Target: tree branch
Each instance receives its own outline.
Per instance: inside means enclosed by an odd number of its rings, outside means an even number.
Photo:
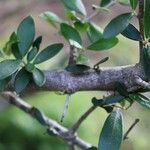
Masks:
[[[61,138],[65,141],[70,145],[75,145],[79,147],[84,150],[88,149],[88,148],[92,147],[92,145],[84,141],[71,132],[66,128],[62,126],[55,121],[49,118],[42,113],[36,108],[32,106],[26,102],[24,101],[16,95],[14,93],[10,92],[4,92],[0,94],[4,97],[9,103],[14,105],[22,110],[34,118],[42,125],[48,127],[48,131],[51,132]]]
[[[78,91],[87,91],[91,90],[100,91],[98,90],[105,91],[113,91],[114,89],[114,85],[116,81],[124,83],[128,91],[135,92],[135,90],[140,90],[141,86],[136,83],[135,80],[135,76],[139,76],[140,78],[144,80],[144,73],[139,64],[134,66],[124,66],[108,68],[101,68],[100,71],[96,71],[92,69],[84,73],[80,74],[74,74],[65,70],[58,70],[44,71],[45,76],[46,80],[45,84],[41,87],[37,87],[33,82],[29,84],[29,85],[26,90],[28,90],[25,92],[36,90],[34,91],[40,90],[57,91],[61,91],[66,93],[71,94]],[[12,90],[12,86],[8,86],[7,90]]]

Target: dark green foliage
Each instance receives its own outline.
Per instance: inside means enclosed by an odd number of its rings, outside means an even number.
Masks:
[[[131,93],[130,98],[137,102],[141,105],[147,108],[150,108],[150,99],[147,97],[141,94],[137,93],[136,94],[132,94]]]
[[[129,97],[127,96],[129,95],[126,87],[123,83],[119,82],[115,82],[114,86],[115,90],[119,92],[119,94],[125,97]]]
[[[28,54],[27,57],[27,61],[30,61],[28,62],[32,61],[37,54],[38,53],[38,49],[35,47],[34,46]]]
[[[87,23],[85,23],[80,21],[76,21],[74,24],[75,28],[80,32],[87,32],[88,28],[89,28],[89,24]]]
[[[85,16],[86,16],[86,10],[82,1],[83,0],[62,0],[63,3],[65,7],[69,9],[79,13]]]
[[[63,22],[61,18],[54,13],[49,11],[47,11],[41,14],[42,19],[43,18],[49,23],[56,28],[57,26],[57,24],[59,24]]]
[[[81,47],[82,43],[82,41],[79,33],[76,29],[69,25],[64,23],[63,22],[60,26],[61,30],[60,28],[61,32],[61,33],[66,40],[70,42],[70,44],[75,46],[76,47]],[[72,41],[74,41],[78,44],[73,44]]]
[[[43,87],[43,83],[44,84],[46,80],[45,76],[43,72],[37,68],[34,68],[34,70],[32,72],[33,79],[36,84],[37,85],[41,87],[42,85]]]
[[[116,110],[112,112],[107,118],[102,129],[102,131],[100,135],[98,147],[98,150],[120,150],[121,142],[122,144],[123,135],[123,131],[122,118],[122,114],[120,110]]]
[[[0,92],[2,92],[8,84],[11,78],[11,76],[8,77],[2,80],[0,80]]]
[[[14,85],[15,89],[16,92],[19,93],[23,91],[26,87],[28,84],[30,80],[30,76],[31,77],[29,73],[24,69],[26,68],[22,68],[17,74],[15,77]]]
[[[15,32],[13,32],[10,37],[8,42],[6,43],[4,48],[3,49],[3,50],[6,55],[10,55],[12,52],[12,45],[17,42],[17,36]]]
[[[19,43],[18,44],[19,50],[21,55],[24,56],[25,56],[25,55],[29,49],[32,44],[33,40],[34,40],[35,32],[35,26],[34,21],[30,15],[29,17],[27,17],[22,21],[18,27],[17,32],[17,38]]]
[[[122,32],[121,33],[122,35],[130,39],[137,41],[142,41],[142,38],[140,32],[131,24],[129,24],[126,29]]]
[[[113,47],[118,43],[118,39],[114,37],[113,38],[105,39],[103,38],[93,43],[89,46],[87,48],[90,50],[99,51],[103,50],[107,50]]]
[[[93,43],[97,41],[102,38],[103,38],[103,36],[102,29],[97,25],[93,23],[89,23],[89,28],[87,34],[91,42]]]
[[[130,4],[132,8],[132,9],[136,9],[138,2],[138,0],[130,0]]]
[[[144,17],[144,29],[146,38],[150,38],[150,10],[149,12],[150,6],[150,0],[144,0],[145,5],[145,9],[144,12],[145,10]]]
[[[124,13],[126,14],[122,14],[118,16],[111,20],[109,24],[105,27],[104,32],[104,34],[103,32],[105,38],[110,38],[116,36],[120,33],[124,31],[127,26],[128,26],[133,15],[132,13]]]
[[[150,51],[150,47],[148,46],[145,48],[143,48],[143,56],[142,61],[144,69],[146,79],[149,80],[150,80],[150,68],[149,70],[150,63],[150,59],[149,55]]]
[[[101,0],[100,6],[103,7],[107,6],[112,0]]]
[[[74,65],[70,65],[65,68],[66,70],[72,73],[76,74],[80,74],[84,73],[90,69],[90,67],[82,64],[76,64]]]
[[[60,51],[63,47],[63,44],[59,43],[55,43],[57,44],[53,44],[47,47],[38,54],[34,61],[34,64],[38,64],[48,60],[49,59],[53,57],[60,52]]]
[[[8,77],[14,73],[19,69],[21,61],[19,60],[13,60],[9,59],[11,60],[5,60],[1,62],[0,63],[0,80],[2,80]]]
[[[36,38],[32,45],[32,46],[37,48],[37,50],[39,50],[41,42],[42,42],[42,36],[40,36]]]

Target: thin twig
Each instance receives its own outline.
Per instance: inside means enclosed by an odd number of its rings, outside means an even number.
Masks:
[[[96,109],[96,106],[91,106],[78,120],[72,127],[70,130],[72,133],[75,133],[83,121]]]
[[[84,150],[90,148],[92,146],[91,144],[84,141],[74,134],[72,133],[66,128],[59,124],[55,121],[47,117],[45,114],[41,113],[41,111],[27,103],[27,102],[23,100],[19,97],[13,93],[11,92],[3,92],[2,91],[1,96],[5,98],[9,103],[14,105],[22,110],[35,119],[42,125],[48,128],[47,130],[51,132],[61,138],[66,142],[69,144],[70,142],[73,145],[75,145]]]
[[[66,96],[66,98],[63,110],[61,117],[61,121],[62,123],[65,116],[69,106],[70,96],[68,93]]]
[[[99,8],[94,8],[94,12],[86,18],[85,19],[84,21],[89,21],[95,17],[100,13],[101,9]],[[105,9],[106,9],[114,5],[115,3],[116,5],[116,0],[111,1],[106,7],[105,5]]]
[[[138,16],[139,26],[140,33],[142,37],[142,39],[143,41],[139,41],[139,42],[140,56],[139,54],[140,58],[140,63],[142,60],[143,53],[143,49],[144,43],[143,45],[144,38],[145,40],[144,35],[144,24],[143,20],[144,16],[144,0],[139,0],[139,10],[138,14],[137,18]]]
[[[75,57],[76,53],[76,48],[72,45],[70,45],[70,49],[69,60],[68,65],[71,65],[76,64],[76,55]]]
[[[123,140],[124,140],[128,139],[128,135],[135,126],[140,120],[139,119],[135,119],[135,120],[128,130],[126,132],[124,135]]]
[[[75,146],[71,144],[69,147],[69,150],[75,150]]]

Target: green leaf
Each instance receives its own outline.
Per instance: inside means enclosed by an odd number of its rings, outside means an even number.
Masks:
[[[76,46],[77,45],[73,44],[72,40],[73,41],[74,41],[78,43],[80,45],[82,45],[82,41],[79,33],[76,29],[69,25],[64,23],[63,22],[60,26],[61,30],[61,34],[65,37],[64,38],[70,42],[72,42],[72,43],[69,44]]]
[[[28,72],[32,73],[35,68],[35,65],[31,63],[27,63],[25,66],[25,68]]]
[[[41,86],[39,87],[43,86],[46,80],[45,76],[43,72],[37,68],[35,68],[32,73],[34,82],[37,84],[35,85]]]
[[[0,80],[0,92],[4,91],[4,90],[8,84],[11,79],[11,76],[8,77],[2,80]]]
[[[33,60],[36,55],[37,55],[38,51],[36,47],[33,47],[29,53],[28,53],[27,57],[27,61],[29,61],[29,62]]]
[[[8,77],[14,73],[19,69],[21,61],[19,60],[5,60],[1,62],[0,63],[0,80],[2,80]]]
[[[145,48],[143,48],[143,52],[142,61],[142,66],[143,64],[145,74],[146,80],[150,80],[150,68],[149,70],[150,64],[150,54],[149,56],[150,52],[150,47],[148,46]]]
[[[26,71],[25,68],[22,68],[17,74],[15,77],[14,85],[15,89],[16,92],[19,93],[23,91],[26,87],[28,84],[30,80],[30,76],[29,72]]]
[[[75,28],[80,32],[87,32],[88,28],[89,28],[89,24],[88,23],[84,23],[80,21],[76,21],[74,24]]]
[[[21,59],[22,59],[22,55],[21,55],[18,47],[18,43],[14,43],[14,45],[13,43],[11,47],[12,49],[12,54],[16,57],[14,58]]]
[[[144,17],[144,29],[146,38],[150,38],[150,10],[149,12],[150,4],[150,0],[145,0],[145,2],[144,0],[145,4]]]
[[[57,44],[53,44],[47,47],[38,54],[33,63],[36,64],[38,64],[48,60],[49,59],[50,59],[60,52],[60,51],[63,47],[63,44],[59,43],[55,43]]]
[[[97,147],[91,146],[93,147],[91,147],[86,150],[97,150]]]
[[[130,94],[129,97],[133,100],[134,100],[140,104],[141,105],[147,108],[150,108],[150,99],[147,97],[141,94],[137,93],[135,94]]]
[[[136,9],[138,2],[138,0],[130,0],[130,4],[132,8],[132,9]]]
[[[90,67],[85,65],[80,64],[76,64],[74,65],[70,65],[65,68],[66,70],[74,74],[80,74],[84,73],[90,69]]]
[[[129,6],[130,4],[129,0],[118,0],[118,1],[121,5],[125,5]]]
[[[13,32],[10,37],[8,42],[6,43],[4,48],[3,49],[4,53],[8,55],[12,54],[12,45],[17,42],[17,36],[15,32]]]
[[[34,39],[35,33],[35,26],[33,18],[30,16],[27,17],[22,21],[18,27],[17,32],[17,37],[19,42],[18,44],[19,50],[22,56],[26,56],[25,55],[29,49],[32,44],[32,43]]]
[[[100,6],[103,7],[107,6],[111,1],[112,3],[112,0],[101,0]]]
[[[57,24],[59,24],[63,22],[61,18],[54,13],[49,11],[45,11],[47,12],[42,13],[40,16],[53,26],[56,27],[57,27]]]
[[[142,38],[140,32],[131,24],[129,24],[126,29],[122,32],[121,33],[122,35],[130,39],[137,41],[142,41]]]
[[[42,36],[40,36],[36,38],[32,45],[32,47],[36,47],[37,49],[38,50],[39,50],[41,42],[42,42]]]
[[[129,95],[126,87],[124,83],[117,81],[114,83],[114,87],[116,91],[118,91],[119,94],[125,97],[129,97],[127,96]]]
[[[125,99],[125,97],[121,95],[112,95],[110,96],[105,98],[104,101],[103,105],[113,105],[111,104],[119,103]]]
[[[97,25],[93,23],[89,23],[89,29],[87,33],[87,34],[89,38],[92,43],[97,41],[98,40],[103,38],[103,32],[101,28]]]
[[[100,135],[99,141],[98,150],[120,150],[121,145],[123,137],[123,132],[122,117],[123,119],[122,114],[120,110],[116,110],[112,112],[107,118],[102,129],[102,131]]]
[[[124,13],[126,14],[122,14],[118,16],[111,20],[109,24],[105,27],[104,32],[104,34],[103,32],[105,38],[110,38],[116,36],[120,33],[124,31],[127,26],[128,26],[133,15],[132,13]]]
[[[97,41],[89,46],[88,47],[87,49],[97,51],[105,50],[109,49],[113,47],[118,43],[118,39],[114,37],[115,38],[104,39],[104,38]]]
[[[69,9],[79,13],[85,16],[86,16],[87,12],[86,14],[86,10],[82,1],[83,0],[62,0],[63,3],[65,7],[67,7]]]

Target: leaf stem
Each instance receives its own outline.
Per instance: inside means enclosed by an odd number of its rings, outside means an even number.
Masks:
[[[83,121],[96,109],[96,106],[91,106],[78,120],[72,127],[71,129],[70,127],[70,131],[72,131],[72,133],[75,133]]]
[[[135,120],[131,126],[129,128],[124,135],[123,140],[124,140],[128,139],[128,135],[135,126],[140,120],[139,119],[135,119]]]

